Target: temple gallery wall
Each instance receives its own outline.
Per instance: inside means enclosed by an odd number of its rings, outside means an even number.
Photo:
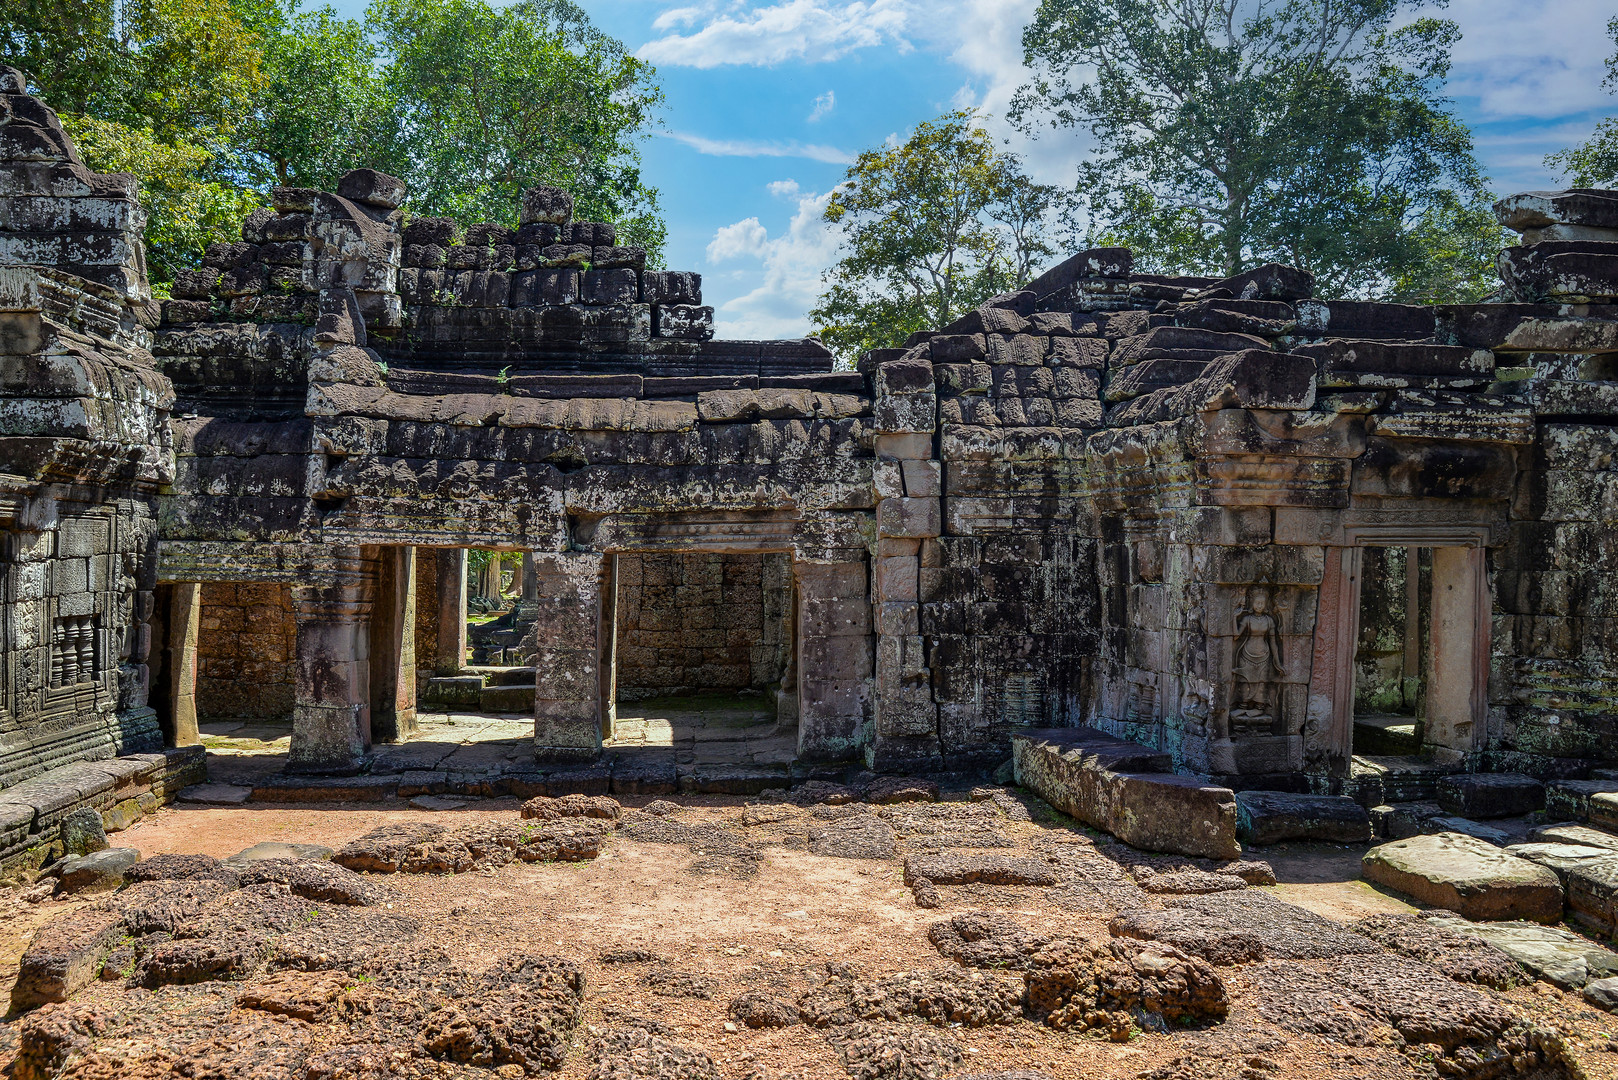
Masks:
[[[1019,732],[1087,728],[1164,753],[1175,773],[1226,787],[1384,798],[1456,769],[1577,778],[1618,758],[1614,644],[1618,644],[1618,471],[1618,194],[1586,190],[1515,195],[1497,209],[1524,242],[1502,251],[1495,302],[1429,307],[1317,299],[1308,273],[1270,264],[1226,280],[1135,273],[1126,249],[1078,252],[1020,290],[841,372],[817,341],[720,341],[696,274],[653,269],[606,224],[576,221],[566,192],[529,190],[514,228],[408,216],[402,184],[370,169],[348,173],[332,193],[283,187],[161,301],[149,294],[134,182],[86,169],[52,112],[4,68],[0,88],[0,780],[12,786],[64,767],[194,745],[199,716],[292,717],[290,775],[365,775],[379,744],[410,737],[420,710],[481,705],[485,691],[534,720],[533,775],[601,765],[619,700],[708,689],[761,694],[796,740],[796,770],[852,765],[893,772],[995,768]],[[470,550],[507,552],[520,566],[521,591],[507,624],[468,639],[466,558]]]

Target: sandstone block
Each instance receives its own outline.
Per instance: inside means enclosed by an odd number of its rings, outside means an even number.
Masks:
[[[1169,772],[1169,756],[1084,728],[1020,731],[1011,736],[1017,783],[1032,789],[1058,809],[1142,849],[1222,859],[1234,858],[1241,851],[1236,836],[1237,807],[1233,791]]]
[[[1362,872],[1366,879],[1381,884],[1432,906],[1447,909],[1474,920],[1524,919],[1542,923],[1554,923],[1562,918],[1563,888],[1555,872],[1530,861],[1514,857],[1485,842],[1456,833],[1445,833],[1396,841],[1373,848],[1362,858]]]
[[[1545,785],[1523,774],[1507,773],[1476,773],[1446,776],[1439,780],[1437,786],[1437,800],[1442,808],[1450,813],[1473,819],[1511,817],[1542,809],[1545,804]]]
[[[1317,796],[1267,791],[1244,791],[1236,793],[1238,834],[1244,842],[1264,846],[1288,840],[1303,840],[1336,843],[1363,843],[1371,839],[1371,821],[1366,810],[1350,798],[1339,796]]]

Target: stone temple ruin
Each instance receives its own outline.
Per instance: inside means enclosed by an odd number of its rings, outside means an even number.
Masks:
[[[1237,827],[1290,794],[1379,809],[1429,800],[1444,777],[1505,773],[1532,782],[1595,779],[1618,755],[1618,530],[1618,194],[1583,190],[1514,196],[1499,209],[1524,242],[1501,254],[1502,302],[1437,307],[1317,300],[1308,273],[1272,264],[1224,281],[1134,273],[1128,250],[1088,250],[955,322],[840,371],[816,341],[717,341],[696,274],[653,270],[605,224],[574,221],[564,192],[528,191],[517,229],[405,216],[403,185],[369,169],[348,173],[335,193],[284,188],[158,302],[148,289],[134,181],[87,171],[51,110],[0,68],[0,859],[45,842],[75,806],[135,815],[201,778],[196,717],[212,701],[293,720],[285,790],[409,784],[372,771],[376,747],[411,736],[420,702],[499,703],[534,717],[533,760],[508,776],[433,780],[518,794],[676,791],[684,778],[604,754],[619,699],[664,688],[765,689],[796,754],[771,776],[719,777],[714,790],[754,790],[856,768],[902,774],[992,769],[1006,761],[1053,803],[1145,847],[1230,855]],[[524,554],[525,664],[503,678],[466,670],[465,557],[472,547]]]

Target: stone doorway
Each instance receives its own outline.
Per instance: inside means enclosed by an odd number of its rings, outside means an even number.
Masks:
[[[751,552],[657,552],[614,555],[610,695],[614,707],[604,747],[617,751],[672,752],[678,765],[787,766],[797,754],[796,663],[793,569],[790,554]]]
[[[1438,776],[1466,765],[1479,746],[1486,727],[1491,601],[1486,573],[1485,530],[1386,526],[1345,532],[1353,546],[1328,547],[1317,622],[1311,679],[1307,754],[1314,768],[1322,768],[1349,788],[1387,788],[1381,798],[1427,798]]]

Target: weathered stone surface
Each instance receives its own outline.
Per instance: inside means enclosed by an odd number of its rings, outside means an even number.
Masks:
[[[1059,938],[1041,950],[1025,973],[1027,1010],[1031,1016],[1056,1029],[1099,1030],[1122,1042],[1137,1023],[1157,1030],[1223,1018],[1229,1009],[1229,999],[1222,980],[1209,963],[1165,943],[1120,939],[1099,947]]]
[[[1545,808],[1546,786],[1532,777],[1513,773],[1470,773],[1444,777],[1437,782],[1437,800],[1440,806],[1449,813],[1472,819],[1484,819],[1517,816]]]
[[[109,848],[82,856],[71,856],[62,863],[59,873],[59,888],[64,894],[113,889],[122,884],[126,872],[140,861],[139,850],[127,848]]]
[[[956,885],[974,883],[997,885],[1020,885],[1047,886],[1057,884],[1058,878],[1054,870],[1039,861],[1019,856],[989,855],[929,855],[906,857],[904,875],[907,884],[917,879],[926,878],[936,885]]]
[[[1455,833],[1441,833],[1388,843],[1371,849],[1362,859],[1362,871],[1366,878],[1433,906],[1452,910],[1472,920],[1524,919],[1550,924],[1561,919],[1563,888],[1555,873],[1535,863],[1514,857],[1486,843]]]
[[[21,957],[19,975],[12,991],[11,1001],[13,1010],[31,1009],[48,1002],[61,1002],[95,977],[103,960],[124,932],[124,922],[117,912],[86,909],[56,919],[38,931]]]
[[[61,826],[61,838],[64,851],[67,855],[84,856],[107,849],[109,845],[101,814],[93,808],[83,807],[73,812],[63,819]]]
[[[1240,850],[1236,837],[1236,802],[1231,790],[1172,774],[1151,771],[1167,765],[1166,757],[1087,729],[1053,729],[1016,733],[1012,740],[1017,782],[1033,790],[1052,805],[1139,848],[1215,858],[1233,858]]]
[[[1560,927],[1518,921],[1504,922],[1473,922],[1440,913],[1430,913],[1425,919],[1451,933],[1482,940],[1509,957],[1531,975],[1545,979],[1565,988],[1576,989],[1591,979],[1606,977],[1618,971],[1618,955],[1586,938]]]
[[[1236,793],[1238,835],[1246,842],[1263,846],[1290,840],[1306,840],[1339,843],[1362,843],[1371,839],[1371,823],[1367,810],[1346,797],[1300,795],[1280,792],[1244,791]]]

